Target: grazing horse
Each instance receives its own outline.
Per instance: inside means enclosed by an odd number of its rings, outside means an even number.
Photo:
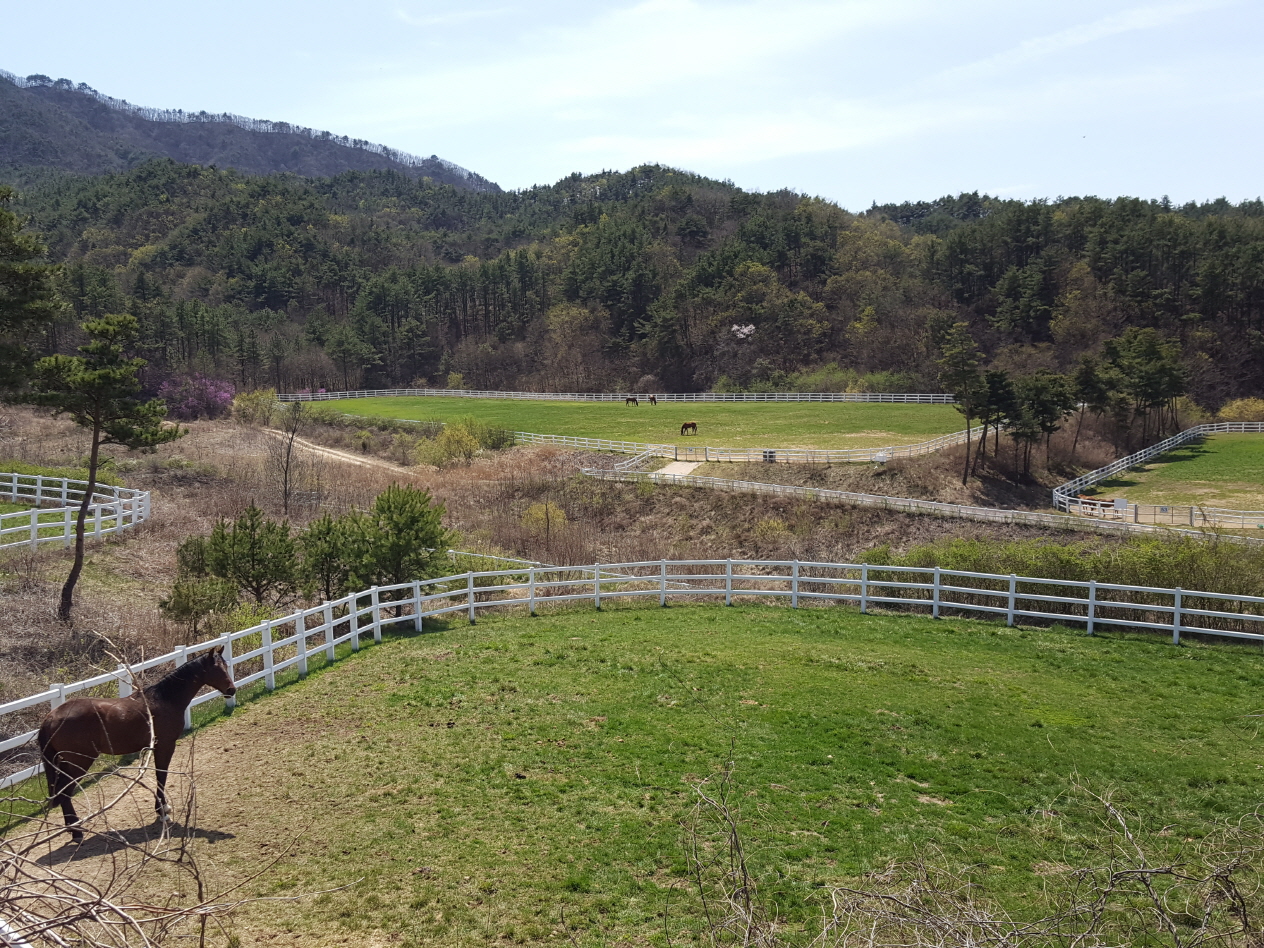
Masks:
[[[625,406],[629,405],[639,407],[639,403],[638,399],[634,396],[630,396],[625,399]]]
[[[687,422],[682,424],[680,432],[681,436],[691,433],[696,436],[698,427],[696,422]]]
[[[651,394],[648,398],[649,402],[651,406],[657,406],[657,400],[655,395]]]
[[[213,650],[178,668],[154,684],[128,697],[113,699],[83,698],[71,699],[53,710],[42,722],[37,738],[44,764],[51,804],[60,805],[73,840],[79,842],[83,837],[71,799],[79,781],[100,754],[127,755],[152,746],[157,786],[155,808],[162,821],[169,819],[164,786],[177,739],[183,731],[185,712],[195,695],[207,684],[229,697],[237,692],[231,672],[219,650]]]

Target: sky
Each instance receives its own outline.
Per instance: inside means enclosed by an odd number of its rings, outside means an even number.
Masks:
[[[975,191],[1024,199],[1088,194],[1193,200],[1258,198],[1264,191],[1264,3],[1259,0],[1091,0],[624,0],[382,0],[281,2],[225,0],[213,5],[63,0],[56,4],[17,4],[5,10],[0,69],[70,79],[139,105],[232,113],[300,124],[379,142],[420,155],[437,154],[514,190],[567,176],[658,162],[767,192],[787,188],[837,201],[849,209]]]

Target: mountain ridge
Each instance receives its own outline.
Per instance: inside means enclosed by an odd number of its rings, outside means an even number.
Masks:
[[[436,155],[424,158],[378,144],[283,122],[253,119],[234,114],[151,109],[108,96],[85,84],[36,74],[23,78],[0,69],[0,168],[54,168],[86,175],[126,170],[158,156],[190,164],[234,168],[246,174],[292,173],[305,177],[330,177],[346,171],[392,170],[477,192],[500,192],[498,184]]]

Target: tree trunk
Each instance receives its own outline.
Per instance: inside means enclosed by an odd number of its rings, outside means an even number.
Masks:
[[[88,473],[88,483],[77,515],[75,533],[75,556],[72,568],[63,587],[58,612],[58,619],[63,622],[69,622],[72,614],[74,589],[82,571],[85,555],[85,531],[87,512],[91,504],[96,482],[98,465],[101,427],[98,421],[93,428]],[[34,510],[31,516],[38,517],[38,510]]]
[[[963,472],[963,478],[962,482],[963,486],[967,484],[970,470],[971,450],[971,437],[970,433],[971,423],[971,416],[968,412],[966,415],[967,429],[967,437],[965,440],[966,451],[965,460],[965,466]]]
[[[985,455],[988,429],[988,423],[985,417],[982,422],[982,430],[979,445],[976,451],[973,466],[972,473],[977,472],[977,468],[980,458]]]
[[[1077,423],[1075,435],[1073,441],[1071,459],[1071,463],[1074,464],[1078,442],[1080,436],[1085,410],[1082,406],[1078,411]]]

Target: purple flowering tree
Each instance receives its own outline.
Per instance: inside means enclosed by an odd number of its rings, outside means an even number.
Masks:
[[[158,394],[166,403],[169,415],[180,420],[215,419],[229,413],[235,392],[234,386],[229,382],[204,376],[200,374],[169,379],[160,386]]]

